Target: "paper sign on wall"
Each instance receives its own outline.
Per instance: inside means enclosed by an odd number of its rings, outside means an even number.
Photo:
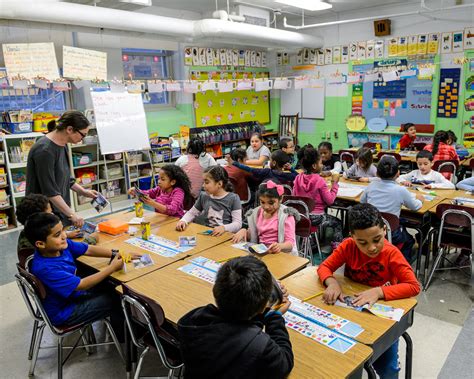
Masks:
[[[441,53],[451,53],[452,49],[452,33],[450,32],[446,32],[448,33],[442,33],[441,44]]]
[[[390,57],[396,57],[398,54],[398,39],[396,38],[392,38],[389,40],[388,55]]]
[[[465,50],[474,49],[474,28],[466,28],[464,31],[464,48]]]
[[[384,42],[383,40],[379,40],[375,42],[374,55],[375,53],[375,59],[380,59],[384,58]]]
[[[357,58],[360,60],[364,60],[367,58],[366,51],[366,42],[364,41],[359,41],[357,47]]]
[[[324,56],[324,50],[322,49],[318,49],[316,53],[317,55],[317,65],[321,65],[320,66],[324,65],[325,61]]]
[[[63,76],[67,78],[72,78],[74,79],[79,78],[85,80],[93,80],[98,79],[103,81],[107,81],[107,53],[98,51],[73,47],[67,46],[63,46]]]
[[[375,55],[375,50],[374,52],[375,47],[375,43],[372,39],[371,41],[367,41],[366,47],[367,51],[366,57],[368,58],[366,59],[374,59]]]
[[[418,49],[418,36],[416,35],[410,35],[412,36],[408,36],[408,46],[407,53],[408,51],[408,56],[413,56],[417,55]]]
[[[325,64],[328,65],[332,64],[333,55],[332,54],[332,48],[325,48],[324,50],[325,58]]]
[[[333,48],[333,61],[332,59],[333,64],[337,64],[341,63],[341,47],[339,46],[337,46]]]
[[[3,54],[8,77],[15,77],[19,75],[27,79],[32,79],[36,77],[43,77],[50,80],[54,80],[59,78],[59,72],[53,43],[23,43],[21,44],[3,44]]]
[[[427,47],[428,37],[426,34],[422,34],[418,36],[418,40],[417,53],[418,54],[422,55],[427,53]]]
[[[341,63],[348,63],[349,59],[349,46],[347,45],[345,45],[341,47]]]
[[[439,33],[430,33],[428,37],[428,50],[427,48],[428,54],[437,54],[439,49]]]
[[[462,52],[463,50],[463,32],[461,31],[457,32],[453,32],[453,37],[452,52]]]
[[[399,37],[398,42],[397,55],[403,57],[405,57],[407,54],[407,38],[405,37]]]
[[[357,50],[357,44],[355,43],[350,43],[349,48],[349,57],[350,61],[353,61],[358,59]]]

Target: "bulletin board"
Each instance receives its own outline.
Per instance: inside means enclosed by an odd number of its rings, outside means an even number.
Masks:
[[[385,118],[390,126],[400,125],[409,122],[416,124],[430,124],[433,84],[432,80],[420,80],[416,77],[403,80],[399,80],[391,82],[380,88],[380,82],[373,82],[363,83],[363,96],[362,113],[368,121],[373,118],[380,117]],[[353,71],[360,72],[367,72],[374,68],[374,64],[353,65]],[[421,63],[425,64],[429,63],[433,63],[433,58],[420,61],[416,60],[407,60],[408,65]],[[378,61],[374,63],[378,66]]]
[[[236,91],[225,93],[220,93],[217,91],[212,91],[200,92],[195,94],[193,104],[195,116],[196,127],[203,127],[225,125],[237,123],[257,121],[262,124],[266,124],[270,123],[270,91],[255,92],[253,89],[246,91]],[[250,78],[269,78],[269,72],[237,72],[193,72],[192,78],[199,80],[218,80]]]
[[[437,109],[437,117],[446,118],[456,118],[458,109],[460,89],[461,68],[453,68],[449,69],[440,69],[440,82]]]

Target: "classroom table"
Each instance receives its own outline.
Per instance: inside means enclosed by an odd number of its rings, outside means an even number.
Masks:
[[[185,232],[179,232],[174,229],[178,220],[177,218],[167,216],[169,220],[158,225],[151,229],[151,233],[178,242],[178,235],[196,235],[197,245],[193,249],[176,255],[172,257],[165,257],[158,254],[154,254],[147,250],[131,245],[125,241],[133,237],[128,234],[125,234],[111,241],[100,244],[101,247],[113,249],[117,249],[123,252],[135,252],[143,254],[150,254],[154,264],[145,268],[135,269],[132,263],[126,263],[126,273],[123,270],[115,272],[110,277],[119,282],[127,282],[164,267],[172,263],[183,259],[189,256],[210,248],[229,240],[232,236],[229,232],[219,237],[196,234],[209,228],[197,224],[191,223]],[[85,256],[82,256],[77,260],[95,270],[99,271],[108,266],[108,259]]]
[[[195,308],[214,302],[212,291],[212,284],[177,269],[187,263],[182,261],[173,264],[127,283],[130,288],[158,302],[163,309],[166,318],[175,325],[184,314]],[[358,342],[347,354],[341,354],[314,341],[290,329],[289,331],[295,358],[295,366],[289,377],[297,379],[304,378],[328,378],[361,377],[363,365],[371,356],[372,349]]]
[[[281,253],[277,254],[268,254],[261,256],[257,254],[252,254],[256,257],[262,260],[268,267],[274,277],[280,280],[291,275],[307,266],[309,259],[285,253]],[[250,254],[243,250],[232,247],[232,241],[228,241],[224,243],[211,248],[198,254],[192,254],[192,257],[199,255],[216,261],[224,261],[236,257],[248,255]],[[187,260],[192,259],[191,257],[186,259]]]
[[[406,360],[406,378],[411,378],[412,364],[412,353],[413,345],[409,336],[406,331],[413,323],[414,313],[414,309],[417,303],[416,299],[412,298],[386,302],[381,300],[377,303],[388,304],[396,308],[402,308],[405,312],[401,320],[397,322],[375,316],[366,312],[360,312],[350,309],[325,304],[322,299],[321,295],[307,301],[311,304],[349,320],[358,324],[365,330],[354,339],[365,345],[370,346],[373,350],[373,354],[365,365],[370,378],[375,378],[375,373],[372,366],[373,362],[389,347],[401,337],[403,337],[407,343]],[[325,289],[324,285],[320,282],[316,272],[316,267],[309,267],[281,281],[286,287],[291,295],[301,299],[308,297],[314,294],[319,293]],[[352,295],[367,289],[370,287],[357,283],[341,275],[334,275],[341,284],[344,294]]]
[[[382,153],[397,153],[401,156],[401,160],[402,162],[406,162],[415,163],[416,161],[416,156],[418,152],[419,151],[397,151],[392,149],[390,150],[381,150]],[[354,153],[355,153],[360,149],[358,148],[348,148],[350,149],[345,149],[345,151],[350,151]],[[375,152],[373,155],[373,159],[377,161],[378,157],[379,152]]]

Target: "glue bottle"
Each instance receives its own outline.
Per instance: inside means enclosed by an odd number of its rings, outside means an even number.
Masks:
[[[397,143],[395,151],[397,152],[395,153],[399,153],[400,151],[400,143]]]

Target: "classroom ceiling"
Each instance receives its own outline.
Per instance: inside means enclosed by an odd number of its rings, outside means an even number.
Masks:
[[[327,14],[331,14],[372,7],[394,4],[420,3],[420,0],[325,0],[333,5],[333,8],[329,10],[316,12],[305,11],[306,16],[313,16]],[[205,13],[214,11],[216,8],[216,0],[156,0],[152,0],[154,6]],[[301,14],[301,9],[295,7],[277,3],[273,0],[229,0],[231,6],[233,4],[252,5],[274,9],[279,9],[285,12],[289,12],[297,14]],[[227,9],[227,0],[217,0],[219,9]]]

